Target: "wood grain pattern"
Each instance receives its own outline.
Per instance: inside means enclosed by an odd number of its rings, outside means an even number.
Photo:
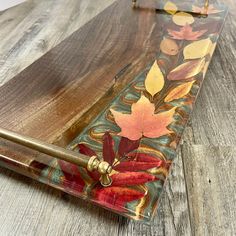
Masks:
[[[219,163],[213,162],[207,169],[213,182],[212,187],[207,189],[209,196],[213,196],[214,191],[223,188],[222,195],[217,194],[214,200],[217,211],[213,208],[209,209],[213,203],[206,202],[211,215],[217,214],[221,226],[214,229],[215,224],[211,219],[207,221],[198,219],[207,219],[208,212],[202,210],[197,212],[193,205],[197,204],[201,207],[202,201],[198,198],[189,197],[198,190],[202,193],[206,179],[198,174],[199,169],[205,170],[206,162],[214,157],[207,149],[220,156],[220,160],[225,164],[224,156],[235,157],[235,149],[228,146],[236,144],[234,132],[236,125],[235,118],[235,104],[233,98],[236,92],[234,77],[236,69],[235,60],[236,50],[234,42],[235,38],[236,20],[235,13],[236,9],[233,0],[226,0],[226,4],[230,6],[230,14],[218,47],[195,109],[192,120],[185,133],[184,144],[182,151],[185,175],[183,171],[181,159],[176,159],[175,166],[166,187],[167,191],[162,197],[159,212],[153,225],[149,226],[137,224],[79,200],[68,196],[41,184],[1,168],[0,173],[0,223],[0,231],[2,235],[195,235],[205,231],[205,235],[222,235],[222,230],[228,223],[229,227],[224,230],[231,235],[235,235],[235,209],[229,207],[233,202],[232,189],[236,185],[233,181],[236,175],[233,171],[229,173],[230,167],[222,164],[227,174],[223,179],[228,181],[227,189],[219,184],[223,180],[218,180],[222,173],[217,167]],[[61,19],[64,27],[60,28],[56,21],[52,21],[58,26],[52,33],[53,24],[46,20],[44,27],[47,27],[48,34],[41,34],[40,37],[50,45],[56,45],[64,36],[64,30],[68,27],[68,34],[78,28],[80,20],[85,22],[87,17],[94,15],[113,1],[105,0],[96,4],[92,1],[52,1],[33,1],[2,13],[0,17],[0,22],[6,22],[4,29],[7,35],[13,32],[11,40],[17,35],[16,42],[22,38],[21,32],[25,25],[30,25],[45,13],[44,9],[51,3],[50,19],[55,19],[57,15],[62,15]],[[0,43],[1,63],[7,62],[1,75],[6,75],[10,79],[25,67],[37,59],[35,47],[29,40],[24,43],[19,43],[12,49],[12,42],[7,39],[4,44]],[[185,177],[191,171],[190,167],[194,169],[196,174],[192,177],[187,178],[187,196],[185,186]],[[85,8],[64,8],[68,2],[85,6]],[[64,10],[72,12],[73,18],[72,23]],[[205,146],[203,145],[227,145],[221,148]],[[198,181],[199,185],[191,186],[191,180]],[[21,23],[19,27],[15,27],[25,18],[29,19]],[[7,20],[6,14],[12,17],[12,21]],[[44,49],[39,52],[39,56],[45,53]],[[13,57],[6,56],[18,51]],[[195,223],[199,226],[199,231],[194,227]],[[176,190],[176,180],[180,187]],[[192,163],[189,153],[194,158]],[[37,38],[33,33],[28,35]],[[189,215],[191,219],[191,229],[189,221]],[[210,156],[205,160],[206,154]],[[24,49],[27,44],[29,49]],[[196,146],[192,143],[201,144]],[[55,33],[55,38],[51,38]],[[32,58],[28,55],[32,53]],[[54,8],[58,9],[52,12]]]
[[[149,12],[139,12],[127,7],[127,2],[124,0],[115,3],[106,10],[91,21],[64,41],[7,83],[4,84],[0,89],[1,96],[0,101],[1,126],[25,133],[25,134],[39,138],[49,142],[54,142],[65,132],[77,122],[82,115],[112,88],[115,82],[115,77],[117,73],[132,62],[132,66],[138,65],[140,70],[145,66],[149,58],[154,58],[155,54],[159,50],[156,46],[160,40],[158,36],[162,32],[160,23],[156,24],[158,16],[154,10]],[[43,71],[39,70],[41,66],[45,69]],[[10,113],[15,113],[13,118]],[[125,22],[128,18],[129,24]],[[139,28],[143,28],[140,32]]]
[[[0,36],[1,40],[0,49],[0,76],[1,78],[0,85],[2,85],[11,79],[16,75],[59,43],[74,32],[115,1],[116,0],[96,0],[96,6],[92,1],[76,0],[60,0],[56,2],[53,0],[44,0],[40,1],[34,0],[29,0],[24,3],[0,13]]]
[[[231,167],[235,167],[236,162],[235,157],[235,153],[236,149],[233,147],[219,147],[196,145],[183,145],[183,156],[189,200],[189,204],[191,216],[191,224],[194,235],[234,235],[236,228],[235,220],[236,216],[236,198],[235,196],[236,182],[235,178],[236,172],[235,168],[229,168]]]

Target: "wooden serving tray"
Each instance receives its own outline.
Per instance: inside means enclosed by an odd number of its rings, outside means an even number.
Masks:
[[[74,195],[88,200],[125,216],[138,220],[150,220],[153,216],[171,164],[176,155],[176,150],[184,128],[191,112],[212,56],[227,13],[226,7],[219,5],[210,5],[206,13],[200,3],[188,1],[175,1],[169,2],[139,1],[139,7],[132,9],[127,0],[119,0],[109,7],[72,35],[0,88],[0,126],[35,138],[80,152],[88,156],[96,155],[110,163],[114,169],[111,175],[113,182],[110,187],[102,187],[98,181],[100,177],[97,172],[90,173],[85,169],[15,144],[0,138],[0,164],[8,168]]]

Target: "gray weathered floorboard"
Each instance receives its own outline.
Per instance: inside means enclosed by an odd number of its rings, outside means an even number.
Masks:
[[[235,192],[236,186],[236,168],[235,170],[236,162],[235,156],[236,148],[234,147],[218,147],[198,145],[184,145],[182,149],[187,186],[188,192],[189,204],[191,215],[191,224],[194,235],[235,235],[236,229],[236,225],[235,221],[236,217],[236,196]]]
[[[5,78],[0,80],[0,85],[6,82],[32,63],[75,31],[115,1],[116,0],[98,0],[94,1],[78,0],[44,0],[40,1],[36,0],[29,0],[22,4],[0,13],[0,36],[1,40],[0,47],[0,78]]]
[[[229,14],[227,18],[226,23],[221,36],[211,63],[202,88],[193,113],[191,122],[193,129],[194,136],[196,144],[211,145],[223,145],[227,146],[236,144],[236,137],[235,133],[236,127],[236,123],[235,119],[236,113],[236,80],[235,76],[236,70],[236,36],[235,32],[236,28],[236,5],[234,0],[228,0],[223,2],[229,7]]]
[[[179,155],[173,165],[171,173],[160,201],[158,212],[152,225],[144,225],[133,222],[78,199],[69,196],[51,188],[22,176],[0,168],[0,235],[124,235],[236,235],[236,229],[235,220],[236,216],[235,201],[235,150],[234,146],[236,142],[235,136],[236,124],[235,118],[236,112],[236,84],[235,79],[236,65],[235,61],[236,51],[235,39],[236,21],[235,13],[236,9],[234,0],[225,1],[230,7],[230,13],[224,30],[198,100],[190,123],[186,130]],[[7,81],[41,56],[116,0],[32,0],[0,14],[0,85]]]

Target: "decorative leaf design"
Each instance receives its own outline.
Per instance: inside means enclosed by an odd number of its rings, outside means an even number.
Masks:
[[[162,52],[168,55],[177,55],[179,51],[179,47],[175,41],[171,39],[166,38],[164,39],[163,39],[160,45],[160,48]]]
[[[172,19],[175,24],[181,26],[185,26],[186,24],[191,25],[194,21],[194,19],[192,15],[188,13],[184,12],[179,12],[175,14]]]
[[[210,57],[211,59],[212,57],[216,47],[216,43],[213,43],[211,48],[210,48],[208,53]],[[208,67],[210,63],[210,60],[208,60],[205,64],[203,71],[203,76],[205,77]]]
[[[129,161],[124,161],[120,163],[114,167],[114,170],[121,172],[125,172],[142,171],[147,170],[156,167],[160,167],[162,163],[162,161],[160,160],[156,160],[156,162],[147,162]]]
[[[190,25],[186,24],[186,25],[180,28],[180,31],[176,31],[168,29],[168,32],[170,36],[172,36],[173,39],[182,40],[187,40],[192,41],[196,40],[200,37],[205,33],[207,32],[207,30],[193,31],[193,29]]]
[[[183,97],[189,93],[195,81],[196,80],[189,82],[188,82],[180,85],[175,88],[168,94],[164,100],[166,102],[170,102],[176,99],[182,98]]]
[[[156,161],[160,162],[161,161],[162,163],[162,160],[156,157],[152,156],[151,155],[147,153],[133,152],[134,153],[129,153],[128,156],[131,160],[135,160],[139,162],[158,162]]]
[[[212,41],[208,38],[206,39],[200,40],[192,43],[188,45],[184,48],[183,55],[184,53],[184,58],[185,60],[190,59],[195,59],[202,58],[208,54],[212,47]]]
[[[214,8],[213,4],[210,4],[207,8],[205,7],[201,7],[193,6],[192,8],[193,12],[203,14],[215,14],[221,12],[222,12],[222,11],[215,8]]]
[[[99,180],[101,175],[96,171],[86,173],[91,177],[94,182],[91,193],[95,201],[96,201],[104,206],[111,208],[118,211],[125,212],[125,205],[129,202],[142,198],[146,194],[140,191],[131,188],[144,184],[148,182],[157,181],[156,176],[145,172],[140,172],[143,170],[148,170],[155,167],[156,168],[160,167],[163,163],[161,159],[153,158],[151,163],[149,158],[145,162],[143,158],[135,160],[130,160],[129,156],[122,157],[125,155],[129,155],[131,151],[136,150],[139,146],[139,140],[133,141],[127,138],[123,137],[120,139],[120,143],[118,147],[118,154],[122,156],[118,163],[116,158],[115,160],[114,141],[112,137],[109,132],[105,132],[102,139],[103,141],[103,159],[109,162],[113,166],[114,170],[111,175],[112,181],[112,185],[109,187],[104,187],[99,184]],[[84,190],[85,184],[81,178],[77,173],[79,173],[77,166],[70,163],[62,162],[62,164],[66,165],[66,169],[69,174],[69,178],[75,172],[73,179],[68,178],[67,182],[69,187],[75,189],[77,182],[79,182],[80,192]],[[96,155],[95,152],[84,144],[79,144],[78,146],[81,153],[88,155]],[[81,180],[83,184],[80,184]]]
[[[66,188],[72,189],[78,192],[82,192],[85,185],[85,183],[83,179],[80,175],[80,173],[77,165],[75,165],[65,161],[59,160],[58,162],[61,169],[64,175],[63,186]]]
[[[158,162],[160,163],[160,167],[163,167],[168,169],[170,164],[171,163],[167,162],[166,161],[150,155],[151,154],[146,153],[134,152],[133,153],[129,153],[128,156],[130,159],[131,160],[136,160],[138,162],[143,162],[148,163],[146,162],[153,163]]]
[[[143,172],[126,172],[122,173],[114,174],[111,176],[112,180],[112,186],[134,186],[157,180],[157,178],[153,175]]]
[[[125,206],[127,202],[131,202],[140,199],[145,196],[145,193],[133,189],[122,187],[109,187],[105,188],[95,189],[93,191],[93,195],[96,200],[102,205],[108,208],[121,212],[126,212],[126,210]]]
[[[166,128],[173,120],[173,116],[175,112],[175,108],[165,112],[154,114],[155,108],[154,104],[149,101],[143,94],[138,101],[132,105],[131,110],[131,114],[124,114],[111,109],[113,115],[116,123],[121,129],[120,136],[126,137],[131,140],[138,140],[144,136],[150,138],[157,138],[164,135],[171,133],[172,132]]]
[[[96,155],[96,153],[91,149],[85,145],[83,144],[78,144],[79,151],[80,153],[88,156],[91,157]]]
[[[195,76],[200,73],[203,69],[205,64],[205,58],[202,59],[192,60],[184,63],[180,65],[170,72],[167,77],[168,80],[182,80],[189,79]]]
[[[115,153],[113,147],[114,149],[114,141],[112,137],[109,133],[110,132],[106,132],[103,137],[103,158],[105,162],[106,160],[109,164],[113,165],[112,164],[114,161],[115,157]]]
[[[140,141],[141,140],[129,140],[128,138],[124,137],[122,137],[120,141],[118,149],[118,153],[119,157],[122,157],[131,152],[135,150],[139,147]]]
[[[176,13],[178,9],[176,5],[172,2],[168,1],[168,3],[167,1],[164,7],[164,10],[170,14],[172,14],[172,15]]]
[[[156,61],[155,61],[148,74],[147,75],[145,82],[145,86],[147,91],[153,96],[160,91],[161,91],[164,86],[164,77]]]

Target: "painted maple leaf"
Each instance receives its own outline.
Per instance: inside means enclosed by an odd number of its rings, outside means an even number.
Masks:
[[[197,31],[194,32],[191,26],[187,24],[183,27],[181,27],[180,31],[176,31],[168,29],[168,32],[170,36],[174,39],[181,40],[188,40],[192,41],[195,40],[199,40],[197,39],[203,35],[203,34],[207,32],[207,30],[203,30]]]
[[[155,114],[155,108],[154,104],[149,101],[143,94],[138,101],[132,105],[131,110],[131,114],[124,114],[111,109],[113,115],[116,123],[121,129],[119,135],[127,138],[131,140],[138,140],[144,136],[150,138],[157,138],[164,135],[171,133],[172,132],[166,128],[173,121],[173,117],[176,108],[172,108],[172,109],[166,112]]]

